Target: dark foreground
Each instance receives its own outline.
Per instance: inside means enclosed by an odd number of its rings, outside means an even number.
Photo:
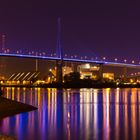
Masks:
[[[30,105],[25,104],[15,101],[13,101],[9,99],[3,98],[5,97],[0,97],[0,119],[4,119],[2,118],[6,117],[18,114],[19,113],[27,112],[29,111],[36,110],[37,108]]]

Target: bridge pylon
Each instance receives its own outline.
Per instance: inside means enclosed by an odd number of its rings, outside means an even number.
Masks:
[[[61,37],[60,39],[61,31],[61,20],[59,16],[57,23],[58,27],[57,28],[58,32],[57,30],[57,41],[56,52],[57,56],[59,59],[60,60],[56,60],[56,82],[58,83],[62,83],[63,81],[63,56],[61,44]]]
[[[123,67],[123,80],[126,81],[127,79],[127,67]]]
[[[102,80],[103,78],[103,64],[99,64],[99,80]]]

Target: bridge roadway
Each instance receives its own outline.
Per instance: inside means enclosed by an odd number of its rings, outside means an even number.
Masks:
[[[101,61],[91,60],[85,59],[87,60],[82,59],[72,58],[63,58],[63,61],[77,62],[86,63],[91,63],[104,65],[109,66],[120,67],[135,68],[140,69],[140,65],[134,64],[121,63],[117,62]],[[15,57],[24,58],[39,59],[54,60],[61,60],[61,58],[48,56],[42,56],[34,55],[18,54],[4,53],[0,53],[0,57]]]

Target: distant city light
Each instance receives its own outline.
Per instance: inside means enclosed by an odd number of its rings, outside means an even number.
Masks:
[[[133,59],[132,63],[134,64],[135,62]]]
[[[127,61],[125,58],[124,62],[126,63]]]

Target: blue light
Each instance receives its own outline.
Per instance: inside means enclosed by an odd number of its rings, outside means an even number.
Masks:
[[[140,68],[140,65],[132,64],[121,63],[115,62],[100,61],[92,60],[85,59],[87,60],[82,59],[70,58],[63,58],[63,61],[68,61],[77,62],[92,63],[101,64],[110,66],[114,66],[125,67],[123,66],[128,67],[135,67]],[[57,57],[43,56],[38,56],[34,55],[30,54],[32,55],[27,54],[29,55],[25,54],[18,54],[4,53],[0,53],[0,56],[15,57],[27,58],[40,59],[55,60],[60,60],[62,59]]]

